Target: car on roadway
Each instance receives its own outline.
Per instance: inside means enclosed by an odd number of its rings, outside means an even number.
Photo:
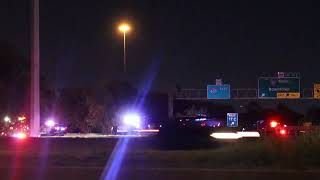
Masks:
[[[178,123],[178,126],[186,128],[195,128],[199,127],[216,128],[224,126],[224,122],[223,121],[218,119],[219,118],[208,117],[204,115],[198,115],[196,116],[185,116],[176,118],[176,122]]]
[[[64,136],[67,132],[67,126],[60,124],[59,124],[52,120],[47,120],[44,125],[41,129],[40,136]]]
[[[266,120],[263,120],[257,121],[256,126],[257,126],[257,130],[261,135],[266,136],[287,136],[288,134],[287,125],[281,122],[280,120],[276,119],[270,119]]]

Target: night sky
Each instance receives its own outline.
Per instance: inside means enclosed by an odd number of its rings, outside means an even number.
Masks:
[[[42,73],[46,75],[53,86],[60,87],[89,87],[94,86],[104,81],[116,79],[122,77],[122,36],[117,30],[117,24],[122,21],[128,21],[134,27],[127,37],[127,45],[128,76],[131,82],[137,86],[154,75],[151,87],[155,90],[166,90],[175,87],[176,83],[187,88],[205,88],[207,84],[213,84],[217,75],[222,75],[225,82],[230,83],[233,88],[255,88],[257,84],[257,77],[264,72],[275,72],[279,71],[300,72],[302,77],[302,87],[310,88],[313,82],[320,81],[319,71],[320,65],[320,29],[319,22],[320,12],[318,7],[314,4],[302,1],[298,4],[277,1],[273,3],[266,1],[260,1],[255,3],[243,1],[176,1],[172,0],[166,1],[142,0],[138,1],[84,0],[69,1],[63,0],[40,0],[40,40]],[[28,56],[30,35],[30,7],[27,0],[0,0],[0,42],[9,42],[15,45],[19,53]]]

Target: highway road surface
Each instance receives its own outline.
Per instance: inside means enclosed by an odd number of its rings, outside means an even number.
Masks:
[[[315,179],[319,179],[320,175],[320,171],[307,171],[285,170],[279,170],[275,171],[269,170],[247,170],[235,169],[231,170],[221,169],[179,168],[130,168],[124,167],[119,173],[115,179],[124,180],[139,180],[143,179],[162,180],[162,179],[169,180],[175,180],[179,179],[184,180],[194,180],[192,179],[201,180],[223,180],[229,179],[244,180],[282,180]],[[3,180],[39,180],[45,179],[52,180],[84,180],[105,179],[102,174],[104,168],[100,167],[52,167],[45,169],[38,167],[26,167],[15,169],[3,167],[0,170],[0,178]]]

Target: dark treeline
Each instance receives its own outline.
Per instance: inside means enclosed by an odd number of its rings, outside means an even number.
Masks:
[[[112,125],[118,124],[124,112],[133,109],[142,113],[146,122],[152,124],[160,124],[164,121],[168,120],[168,97],[166,93],[150,92],[144,97],[138,96],[141,94],[139,89],[125,81],[111,81],[98,84],[93,88],[66,88],[58,89],[53,87],[47,79],[46,73],[41,73],[41,122],[44,122],[47,117],[54,117],[61,123],[67,124],[72,132],[97,132],[108,133]],[[7,115],[29,114],[30,92],[30,60],[19,53],[15,47],[8,43],[0,43],[0,95],[1,99],[0,104],[0,115],[3,117]],[[315,105],[311,107],[303,114],[297,113],[284,104],[279,104],[274,108],[266,108],[255,102],[250,102],[243,106],[244,110],[240,115],[240,123],[246,124],[250,124],[258,120],[274,116],[280,117],[286,124],[300,124],[304,122],[311,122],[319,126],[320,118],[320,107]],[[232,104],[222,104],[210,102],[190,101],[174,101],[174,116],[189,116],[201,113],[221,119],[225,119],[228,112],[236,112],[237,110]]]

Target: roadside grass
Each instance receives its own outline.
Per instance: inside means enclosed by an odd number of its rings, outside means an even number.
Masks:
[[[128,156],[128,162],[139,162],[139,159],[144,159],[144,162],[148,162],[155,165],[159,164],[176,167],[186,167],[217,168],[261,168],[296,169],[301,169],[320,168],[320,157],[318,154],[320,151],[320,137],[314,136],[302,136],[295,139],[288,139],[270,138],[262,140],[252,141],[240,140],[242,141],[227,144],[216,149],[208,149],[184,151],[158,151],[136,152]]]
[[[152,146],[142,140],[141,141],[131,140],[127,147],[123,163],[128,166],[139,167],[164,167],[187,168],[235,168],[252,169],[263,168],[282,169],[297,169],[301,170],[308,169],[320,169],[320,157],[318,154],[320,151],[320,136],[306,135],[295,138],[282,139],[276,138],[270,138],[252,141],[242,140],[236,142],[222,143],[216,148],[211,148],[187,150],[165,150]],[[96,166],[100,167],[105,165],[113,150],[117,141],[113,141],[100,139],[81,139],[59,140],[52,139],[39,142],[15,142],[8,147],[0,149],[0,160],[19,155],[29,164],[37,165],[41,159],[46,158],[49,165],[62,166]]]

